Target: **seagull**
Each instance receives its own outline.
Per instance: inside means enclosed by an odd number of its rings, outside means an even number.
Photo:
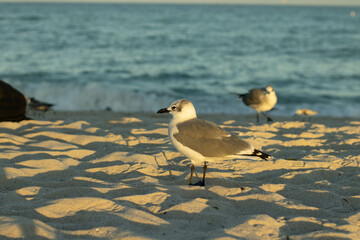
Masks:
[[[234,93],[235,94],[240,98],[243,100],[244,104],[254,109],[257,113],[257,122],[259,122],[259,112],[260,112],[266,117],[268,122],[274,121],[273,120],[263,112],[269,111],[274,108],[277,102],[277,97],[274,89],[273,86],[269,85],[265,88],[256,88],[249,90],[249,92],[244,94]]]
[[[43,102],[40,101],[32,97],[31,96],[28,100],[28,106],[33,110],[41,111],[46,112],[50,110],[54,105],[54,104]]]
[[[172,118],[169,124],[169,135],[172,143],[178,151],[190,159],[192,164],[189,185],[196,185],[205,186],[205,178],[207,167],[207,162],[211,162],[223,159],[231,159],[243,156],[255,156],[265,160],[272,159],[272,156],[254,148],[251,144],[235,135],[230,133],[209,121],[197,118],[196,111],[191,101],[185,99],[181,99],[174,102],[167,108],[163,108],[157,111],[157,113],[170,113]],[[194,164],[203,164],[203,176],[202,180],[195,184],[192,183],[193,174],[195,168]]]
[[[300,109],[298,110],[297,110],[295,114],[298,115],[312,116],[318,114],[318,111],[316,111],[308,109]]]
[[[298,109],[295,113],[295,115],[309,116],[309,121],[311,121],[311,116],[313,116],[319,113],[320,112],[308,109]]]

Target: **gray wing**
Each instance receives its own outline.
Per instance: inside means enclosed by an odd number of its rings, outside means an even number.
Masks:
[[[252,146],[247,142],[217,126],[214,123],[196,118],[177,125],[179,132],[174,135],[175,139],[184,145],[200,153],[205,157],[222,157],[230,155],[234,155],[252,149]]]
[[[253,105],[260,104],[265,97],[265,91],[262,89],[251,89],[248,94],[244,97],[243,98],[244,103],[247,105]]]

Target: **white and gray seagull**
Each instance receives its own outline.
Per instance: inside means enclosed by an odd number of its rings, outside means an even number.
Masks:
[[[238,95],[239,98],[241,98],[245,105],[246,105],[254,109],[257,113],[257,122],[259,122],[259,112],[260,112],[266,117],[268,122],[273,121],[270,117],[265,114],[264,112],[269,111],[274,108],[277,102],[277,97],[274,89],[273,86],[269,85],[265,88],[256,88],[252,89],[247,93],[242,94],[236,93],[232,93]]]
[[[265,160],[271,159],[271,156],[259,150],[255,149],[251,144],[235,135],[228,132],[211,122],[197,118],[195,109],[192,103],[189,100],[181,99],[174,102],[167,108],[160,109],[157,113],[170,113],[172,118],[169,124],[169,135],[172,142],[176,149],[191,160],[191,171],[189,185],[195,185],[205,186],[205,178],[207,167],[207,162],[218,161],[222,159],[231,159],[243,156],[255,156]],[[203,176],[202,180],[195,184],[192,183],[192,181],[195,165],[203,163]]]
[[[52,110],[52,108],[55,104],[48,103],[44,102],[42,102],[38,100],[33,97],[29,97],[31,98],[27,98],[27,102],[29,107],[33,110],[46,112],[50,110]]]

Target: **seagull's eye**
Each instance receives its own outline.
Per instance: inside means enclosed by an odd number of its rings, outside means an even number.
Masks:
[[[170,108],[174,111],[176,110],[176,106],[174,105]]]

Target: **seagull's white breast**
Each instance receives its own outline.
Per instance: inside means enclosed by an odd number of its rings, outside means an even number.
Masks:
[[[257,104],[253,106],[250,107],[254,108],[256,111],[261,112],[265,112],[270,110],[276,105],[277,101],[277,97],[275,91],[270,92],[272,93],[266,94],[265,95],[263,99],[262,99],[260,104]]]
[[[174,134],[178,133],[179,131],[177,127],[176,126],[177,122],[173,120],[172,120],[169,125],[169,133],[170,139],[172,143],[178,151],[190,159],[193,164],[202,164],[206,159],[203,155],[195,151],[190,148],[185,146],[175,139]],[[207,161],[209,160],[208,158]]]

